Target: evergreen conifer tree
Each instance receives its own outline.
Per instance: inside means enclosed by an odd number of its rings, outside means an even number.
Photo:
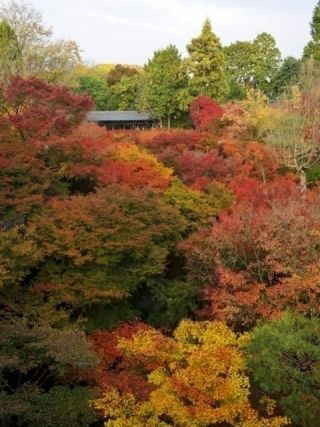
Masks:
[[[226,71],[226,62],[223,49],[219,39],[213,32],[210,20],[207,18],[203,25],[201,35],[192,39],[190,43],[186,46],[189,56],[186,61],[186,67],[190,80],[190,92],[192,96],[205,95],[219,101],[223,101],[227,97],[229,89]]]

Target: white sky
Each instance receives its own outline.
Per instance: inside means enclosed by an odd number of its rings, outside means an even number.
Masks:
[[[317,0],[28,0],[32,5],[42,13],[45,23],[52,28],[56,37],[76,40],[82,49],[83,58],[91,63],[111,63],[144,64],[154,51],[164,47],[171,43],[176,45],[183,54],[187,43],[200,32],[203,21],[207,16],[211,19],[215,33],[219,36],[224,45],[237,40],[251,40],[259,33],[266,31],[273,35],[284,56],[291,55],[299,57],[303,48],[309,39],[309,23]]]

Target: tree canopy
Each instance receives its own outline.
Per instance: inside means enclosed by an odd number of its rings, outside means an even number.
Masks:
[[[173,44],[155,52],[144,67],[121,64],[81,64],[76,43],[68,41],[55,41],[39,13],[22,1],[7,0],[0,7],[0,113],[0,425],[4,427],[167,427],[317,427],[320,416],[320,119],[320,66],[315,54],[301,60],[289,56],[282,62],[274,37],[265,32],[250,41],[239,41],[223,47],[206,19],[201,34],[190,42],[184,59]],[[112,130],[88,121],[88,111],[93,110],[138,110],[160,118],[163,126]],[[318,44],[319,3],[312,24],[313,45]]]
[[[188,56],[185,62],[185,67],[190,79],[189,88],[191,96],[200,95],[205,95],[210,97],[219,101],[226,99],[229,89],[226,74],[226,59],[219,39],[212,30],[211,22],[208,18],[203,25],[201,34],[197,37],[192,39],[187,46]]]
[[[318,1],[313,12],[312,20],[310,24],[310,29],[311,39],[309,43],[305,46],[303,54],[303,59],[308,59],[312,58],[318,62],[320,61],[320,4]]]
[[[186,81],[186,76],[181,68],[182,62],[181,57],[176,47],[171,45],[164,49],[155,52],[153,58],[145,65],[146,77],[146,102],[151,111],[154,116],[160,119],[167,119],[168,127],[170,127],[170,123],[171,117],[178,114],[180,110],[180,102],[181,90],[185,87]]]

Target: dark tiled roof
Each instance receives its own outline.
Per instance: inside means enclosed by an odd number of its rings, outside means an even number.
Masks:
[[[134,111],[92,111],[87,113],[86,117],[88,121],[99,122],[120,122],[143,121],[154,120],[151,116],[145,113],[141,113]]]

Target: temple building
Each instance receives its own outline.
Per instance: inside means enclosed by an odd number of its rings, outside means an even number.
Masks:
[[[156,119],[145,113],[141,113],[134,111],[92,111],[87,113],[86,118],[89,122],[94,122],[101,126],[104,126],[108,129],[146,129],[154,127],[159,123]]]

